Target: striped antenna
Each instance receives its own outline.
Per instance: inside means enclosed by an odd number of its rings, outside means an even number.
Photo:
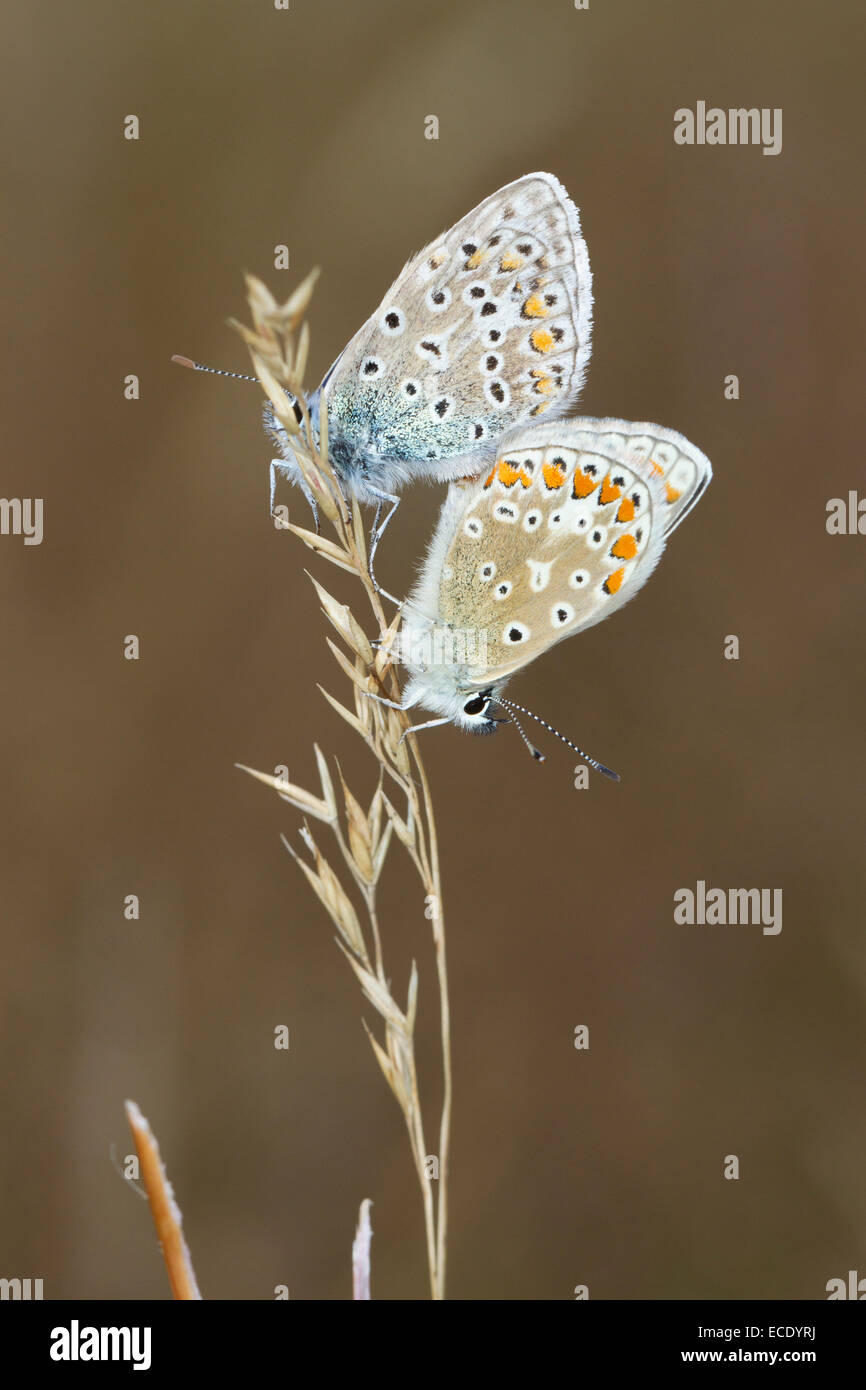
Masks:
[[[255,383],[261,385],[259,379],[254,376],[214,368],[198,363],[183,355],[176,354],[172,356],[171,361],[186,368],[196,371],[214,374]],[[296,397],[290,392],[284,388],[286,394],[299,424],[303,422],[303,413]]]
[[[549,723],[522,705],[509,701],[500,696],[491,697],[506,709],[517,726],[529,748],[539,760],[543,760],[538,752],[528,740],[514,717],[513,711],[517,710],[539,723],[578,754],[590,766],[609,778],[617,782],[621,780],[617,773],[591,757]]]
[[[186,368],[201,372],[221,375],[260,384],[257,377],[210,367],[196,362],[184,355],[172,355],[171,361]]]
[[[545,757],[528,738],[522,726],[514,713],[509,710],[508,717],[508,721],[514,725],[534,759],[540,762],[546,761]],[[496,700],[499,703],[505,704],[505,702]]]

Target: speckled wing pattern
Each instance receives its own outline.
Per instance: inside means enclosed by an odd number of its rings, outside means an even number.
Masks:
[[[698,499],[712,476],[708,459],[680,435],[656,425],[580,418],[526,431],[507,442],[486,478],[451,485],[423,577],[411,602],[436,609],[436,623],[485,634],[486,666],[471,673],[475,689],[511,674],[553,644],[602,620],[637,592],[657,564],[666,539]]]
[[[409,262],[371,317],[351,341],[325,381],[331,433],[379,457],[426,464],[425,472],[436,476],[436,462],[479,452],[479,472],[503,433],[533,418],[554,418],[575,404],[589,357],[592,295],[589,262],[577,211],[562,185],[549,173],[533,173],[500,189]]]

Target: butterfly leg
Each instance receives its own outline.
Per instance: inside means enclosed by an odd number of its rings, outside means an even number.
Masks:
[[[374,692],[367,691],[360,692],[367,698],[373,699],[380,703],[397,710],[404,712],[406,707],[401,703],[395,702]]]
[[[404,732],[399,741],[401,745],[406,737],[422,730],[447,724],[452,721],[447,717],[444,717],[411,726]],[[379,695],[374,692],[364,691],[365,696],[398,711],[406,712],[407,706],[398,703]]]
[[[319,522],[318,509],[315,498],[296,465],[291,464],[281,459],[271,459],[269,472],[270,482],[270,514],[272,518],[276,515],[274,511],[277,476],[279,472],[299,487],[309,504],[313,513],[314,522],[316,533],[319,534]]]
[[[440,726],[452,722],[448,717],[442,717],[416,725],[410,726],[404,733],[399,741],[400,745],[410,734],[415,734],[422,730]]]
[[[369,569],[371,578],[376,591],[399,606],[401,601],[396,598],[381,587],[376,579],[374,571],[374,558],[379,543],[390,521],[400,504],[400,497],[385,493],[370,487],[369,492],[377,499],[375,516],[371,530],[369,560]],[[380,517],[384,502],[390,503],[391,507],[380,526]]]

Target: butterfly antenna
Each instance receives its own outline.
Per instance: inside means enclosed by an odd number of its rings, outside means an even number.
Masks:
[[[531,754],[537,761],[542,762],[546,760],[544,755],[535,746],[529,739],[515,714],[508,708],[508,721],[514,725]],[[497,699],[496,702],[505,705],[505,702]]]
[[[198,363],[183,355],[173,355],[170,361],[192,370],[225,376],[260,384],[257,377],[214,368]]]
[[[176,354],[172,356],[171,361],[182,366],[196,371],[220,375],[261,385],[260,379],[254,376],[210,367],[196,362],[185,356]],[[297,400],[291,392],[284,388],[299,424],[303,421],[303,413]]]
[[[594,759],[549,723],[525,707],[496,696],[496,701],[504,706],[517,726],[525,740],[536,757],[540,756],[523,733],[513,713],[515,709],[532,718],[577,753],[588,765],[614,781],[621,781],[619,774]]]

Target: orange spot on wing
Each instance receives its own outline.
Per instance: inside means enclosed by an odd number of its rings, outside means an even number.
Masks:
[[[540,372],[533,388],[536,393],[544,395],[550,395],[553,389],[553,384],[552,379],[547,376]]]
[[[501,257],[500,264],[501,271],[515,270],[519,269],[524,263],[523,257],[511,252],[507,252]]]
[[[654,461],[650,460],[650,475],[659,477],[663,476],[664,469]]]
[[[673,503],[681,497],[682,491],[674,487],[670,483],[666,483],[665,488],[666,498],[669,503]]]
[[[620,523],[629,523],[634,520],[635,514],[635,509],[634,504],[630,498],[624,498],[617,512],[615,520]]]
[[[608,474],[604,479],[601,487],[599,499],[601,505],[606,505],[615,500],[621,496],[621,488],[617,485],[612,483]]]
[[[610,554],[614,558],[626,560],[632,559],[637,552],[637,543],[634,536],[629,534],[621,537],[615,542],[611,549]]]
[[[505,487],[510,487],[519,481],[523,488],[530,488],[532,481],[531,476],[522,468],[507,460],[501,460],[498,466],[498,473],[499,479]]]
[[[553,490],[560,488],[564,484],[566,477],[566,471],[564,466],[550,463],[545,463],[542,467],[542,474],[545,485],[548,489]]]
[[[580,468],[576,468],[574,476],[573,493],[573,497],[578,498],[586,498],[598,487],[598,483],[596,479],[585,473]]]
[[[484,488],[487,489],[491,486],[495,476],[496,476],[496,466],[494,466],[487,478],[484,484]]]
[[[541,298],[537,295],[532,295],[523,303],[523,313],[528,317],[546,317],[549,311]]]
[[[612,595],[618,591],[623,581],[624,575],[624,568],[619,568],[606,578],[602,586],[605,593]]]
[[[475,269],[483,263],[488,253],[483,248],[478,248],[475,252],[471,254],[467,260],[466,265],[466,269]]]
[[[530,343],[535,350],[542,353],[546,353],[550,351],[553,346],[553,338],[548,329],[536,328],[530,335]]]

